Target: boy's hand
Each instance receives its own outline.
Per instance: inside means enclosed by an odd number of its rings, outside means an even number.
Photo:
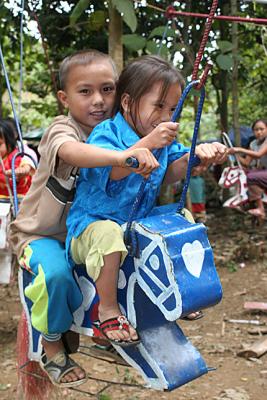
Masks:
[[[151,132],[144,138],[141,140],[146,140],[147,138],[148,144],[148,148],[152,149],[156,149],[165,147],[169,145],[176,139],[178,131],[179,124],[175,122],[163,122],[154,128],[152,132]]]
[[[194,168],[194,173],[200,173],[205,171],[211,163],[217,164],[221,164],[226,161],[229,153],[229,149],[224,145],[218,142],[215,142],[211,143],[204,143],[196,146],[195,153],[200,159],[201,160],[201,164],[197,167]]]
[[[131,149],[123,151],[119,153],[121,158],[119,161],[119,166],[129,168],[131,171],[141,175],[147,178],[151,173],[154,169],[159,167],[159,163],[158,162],[152,153],[148,149],[144,148],[134,148],[136,149]],[[139,164],[140,165],[136,168],[130,168],[126,166],[125,162],[127,158],[132,157],[133,157],[137,159]]]

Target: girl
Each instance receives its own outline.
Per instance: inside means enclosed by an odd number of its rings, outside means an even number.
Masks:
[[[7,178],[12,189],[11,168],[12,158],[19,151],[16,147],[16,139],[11,127],[6,121],[0,119],[0,154],[2,161],[0,165],[0,198],[8,198],[9,194],[7,186]],[[32,176],[34,169],[29,163],[26,158],[18,156],[15,161],[15,171],[17,182],[17,193],[19,197],[24,196],[27,192],[31,184]]]
[[[67,219],[68,232],[66,246],[71,263],[85,264],[88,274],[95,282],[99,298],[99,321],[95,324],[101,335],[120,345],[139,342],[138,334],[124,315],[122,315],[117,302],[117,284],[119,268],[127,253],[120,225],[127,221],[142,178],[119,167],[82,169],[78,182],[76,197]],[[169,120],[181,95],[184,82],[179,72],[165,61],[155,56],[144,56],[130,63],[123,71],[118,82],[115,102],[117,113],[114,118],[104,121],[95,128],[89,138],[88,143],[109,149],[124,150],[128,148],[146,147],[151,150],[162,149],[159,161],[160,167],[152,173],[147,182],[140,207],[136,217],[144,217],[153,209],[162,181],[172,183],[184,177],[187,166],[189,149],[176,142],[178,124]],[[211,162],[223,161],[226,154],[226,147],[218,143],[198,145],[196,153],[201,160],[201,166],[205,168]]]
[[[239,156],[241,163],[246,166],[253,166],[252,162],[254,161],[254,168],[248,172],[247,176],[248,192],[250,201],[255,201],[256,205],[256,208],[248,210],[250,214],[257,217],[261,220],[265,220],[265,211],[262,197],[265,191],[267,191],[267,121],[263,119],[258,119],[252,124],[252,129],[256,138],[250,145],[250,149],[246,149],[238,147],[235,147],[230,151],[235,154],[241,153],[245,154],[245,157]]]

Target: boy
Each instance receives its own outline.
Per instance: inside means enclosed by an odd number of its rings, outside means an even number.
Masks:
[[[73,320],[73,312],[82,304],[82,295],[67,264],[65,257],[66,216],[74,195],[76,175],[79,167],[91,167],[111,165],[124,166],[127,157],[134,156],[138,159],[140,167],[136,171],[143,174],[149,174],[158,164],[151,153],[145,149],[121,152],[109,151],[82,143],[98,123],[111,116],[113,108],[117,76],[113,62],[109,56],[94,50],[79,52],[63,60],[59,71],[60,85],[58,96],[63,105],[69,110],[69,116],[57,116],[44,135],[39,145],[40,161],[29,192],[21,204],[19,214],[10,227],[11,232],[10,239],[14,251],[18,257],[20,266],[33,272],[32,284],[25,289],[25,294],[32,302],[32,325],[41,332],[44,352],[40,365],[45,370],[53,384],[66,387],[79,385],[86,380],[85,371],[66,354],[60,335],[69,330]]]

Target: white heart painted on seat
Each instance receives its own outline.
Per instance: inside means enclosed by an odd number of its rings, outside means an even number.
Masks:
[[[185,243],[182,249],[181,253],[186,267],[189,273],[194,276],[198,278],[200,276],[202,269],[204,258],[204,249],[200,241],[196,240],[192,243]]]

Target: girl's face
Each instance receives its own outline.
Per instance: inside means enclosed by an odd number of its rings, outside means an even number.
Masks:
[[[5,140],[4,139],[0,137],[0,154],[2,158],[7,157],[5,156],[9,153],[8,152]]]
[[[84,129],[88,133],[90,133],[96,125],[106,119],[111,117],[113,109],[115,97],[116,81],[115,73],[111,64],[108,60],[103,61],[95,61],[88,65],[77,65],[72,67],[68,74],[65,91],[61,90],[58,92],[58,96],[63,105],[68,108],[72,116]]]
[[[170,121],[173,113],[180,97],[181,97],[181,88],[179,83],[172,84],[169,89],[165,97],[161,102],[160,98],[162,83],[158,82],[153,85],[150,91],[142,96],[139,102],[138,106],[133,105],[133,113],[136,117],[134,121],[133,121],[129,107],[129,95],[125,93],[122,97],[122,107],[124,111],[124,117],[126,120],[141,138],[147,135],[161,123]]]
[[[266,124],[262,121],[258,121],[255,125],[253,129],[253,131],[255,136],[257,140],[263,139],[267,137],[267,128]]]

